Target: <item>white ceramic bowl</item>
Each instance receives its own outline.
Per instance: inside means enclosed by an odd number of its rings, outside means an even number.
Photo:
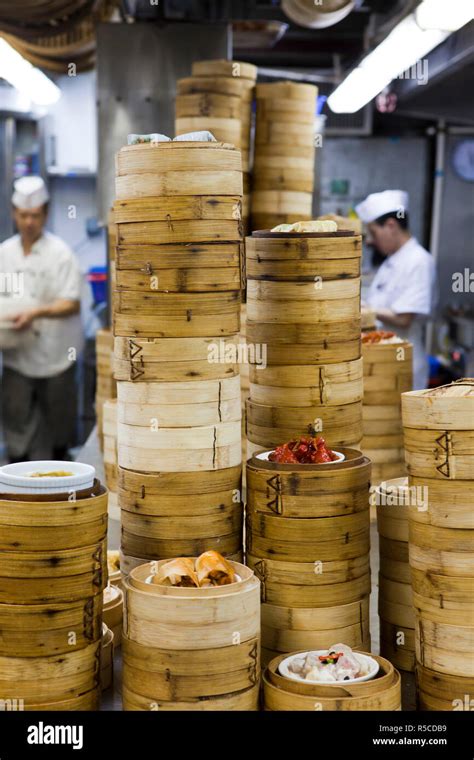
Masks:
[[[31,494],[65,493],[71,491],[77,491],[93,487],[95,472],[95,468],[90,465],[77,462],[49,460],[41,461],[23,462],[6,465],[0,469],[0,492],[6,493]],[[53,472],[62,471],[71,472],[72,475],[57,477],[31,477],[31,473],[44,472]]]
[[[330,462],[325,462],[320,464],[336,464],[341,462],[345,460],[345,456],[343,453],[333,450],[333,453],[337,455],[337,459]],[[269,450],[256,455],[256,458],[265,461],[269,461],[269,455],[275,450]]]
[[[365,665],[368,672],[364,675],[356,678],[339,681],[315,681],[304,678],[289,670],[289,666],[294,659],[305,657],[309,653],[317,656],[322,655],[328,655],[328,649],[322,649],[320,650],[312,650],[305,652],[293,654],[286,658],[279,664],[278,669],[281,675],[292,680],[308,684],[331,684],[343,686],[346,684],[351,684],[370,680],[376,675],[379,670],[379,664],[373,657],[352,651],[353,656],[360,662]]]

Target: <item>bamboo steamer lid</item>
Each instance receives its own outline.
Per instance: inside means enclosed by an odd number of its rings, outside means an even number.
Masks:
[[[0,553],[0,602],[26,604],[79,601],[100,593],[106,585],[107,572],[106,561],[106,542],[105,538],[94,545],[65,550],[50,549],[46,551],[37,550],[29,551],[9,550]],[[40,529],[34,527],[35,533]]]
[[[249,63],[238,61],[223,59],[216,59],[214,60],[202,60],[193,62],[192,67],[192,75],[200,77],[227,77],[248,79],[254,81],[256,80],[258,71],[257,66]]]
[[[402,411],[404,427],[425,430],[458,431],[471,430],[474,416],[474,379],[466,378],[447,385],[432,389],[407,393],[402,396]]]
[[[298,710],[350,710],[401,710],[401,682],[399,674],[388,661],[375,655],[369,655],[377,660],[381,669],[379,676],[366,682],[351,684],[319,684],[298,682],[278,675],[278,665],[287,655],[283,655],[270,662],[263,677],[265,709],[289,711]]]
[[[0,656],[9,657],[40,657],[58,655],[82,649],[100,640],[102,621],[102,597],[99,593],[92,597],[76,601],[72,600],[66,602],[24,603],[0,604],[0,625],[2,632],[0,644]],[[72,630],[76,636],[73,642],[69,634]]]
[[[226,647],[233,645],[235,631],[239,631],[240,641],[258,638],[260,622],[259,582],[250,569],[238,563],[231,563],[242,581],[225,586],[198,588],[169,587],[145,582],[153,571],[153,563],[136,567],[124,581],[125,599],[124,633],[126,637],[140,644],[161,649],[192,650]],[[163,561],[155,565],[158,569]]]

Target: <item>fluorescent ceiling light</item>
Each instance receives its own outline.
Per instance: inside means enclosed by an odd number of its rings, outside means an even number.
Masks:
[[[466,12],[466,0],[441,0],[444,5],[443,14],[434,12],[439,6],[438,0],[424,0],[417,10],[421,10],[423,19],[433,10],[433,18],[437,18],[437,23],[448,23],[441,18],[449,16],[451,27],[450,31],[438,27],[430,28],[421,28],[415,12],[405,17],[379,45],[351,72],[328,98],[328,105],[334,113],[353,113],[359,110],[375,97],[396,78],[416,65],[410,75],[423,81],[428,75],[422,59],[449,36],[450,32],[459,29],[474,16],[474,7]]]
[[[59,98],[61,94],[60,90],[40,69],[36,68],[2,38],[0,38],[0,77],[6,80],[22,94],[26,96],[36,105],[45,106],[54,104]]]
[[[435,0],[423,0],[414,12],[417,23],[423,30],[435,29],[452,32],[459,29],[471,20],[474,16],[474,12],[471,0]]]

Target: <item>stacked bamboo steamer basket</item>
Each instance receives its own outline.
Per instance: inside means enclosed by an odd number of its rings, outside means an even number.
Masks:
[[[315,682],[303,682],[284,677],[279,673],[278,666],[287,655],[281,655],[273,659],[268,665],[263,675],[264,710],[270,711],[401,711],[401,682],[400,675],[390,662],[382,657],[369,655],[379,663],[379,670],[375,678],[368,681],[350,684],[342,682],[331,684],[319,684]]]
[[[295,465],[274,463],[254,455],[247,463],[247,494],[246,561],[260,579],[262,594],[262,659],[267,662],[278,653],[329,647],[336,639],[354,648],[370,650],[369,613],[370,577],[369,554],[370,544],[369,495],[370,461],[356,450],[342,449],[346,461],[331,464]]]
[[[408,527],[408,505],[409,495],[407,478],[397,478],[382,483],[373,491],[374,502],[376,506],[380,561],[378,607],[380,622],[380,653],[394,664],[398,669],[410,672],[414,670],[415,660],[415,619],[413,605],[409,562]]]
[[[310,426],[323,433],[332,447],[351,446],[359,448],[362,438],[362,408],[363,384],[360,333],[360,273],[361,237],[347,232],[321,233],[285,233],[256,232],[246,239],[247,317],[246,333],[249,344],[264,345],[267,351],[266,366],[250,365],[250,398],[247,404],[247,434],[249,455],[258,449],[271,448],[299,434],[307,434]]]
[[[101,448],[103,444],[102,438],[103,434],[102,426],[103,414],[103,406],[105,402],[116,397],[116,384],[114,378],[113,358],[114,346],[114,339],[111,329],[99,329],[96,334],[96,388],[95,407],[97,423],[98,437]]]
[[[288,223],[311,219],[314,181],[315,137],[315,124],[316,102],[318,91],[314,85],[285,82],[257,84],[256,89],[256,117],[255,144],[251,204],[252,230],[270,229],[280,223]]]
[[[96,482],[93,488],[75,493],[75,500],[71,500],[70,494],[1,494],[0,503],[0,698],[6,701],[21,698],[25,710],[92,710],[98,707],[102,616],[102,594],[107,578],[106,534],[107,530],[107,491]]]
[[[201,711],[224,710],[258,710],[260,671],[259,649],[260,627],[259,583],[252,570],[238,563],[231,563],[242,580],[229,585],[200,588],[184,588],[147,583],[146,579],[157,571],[161,562],[145,564],[135,568],[124,582],[125,592],[124,628],[122,641],[123,655],[123,704],[125,710],[194,710]]]
[[[474,379],[464,379],[447,386],[402,394],[402,408],[406,458],[410,486],[422,490],[423,498],[409,503],[409,555],[415,612],[416,672],[417,676],[419,705],[423,710],[465,710],[465,696],[471,694],[474,683],[474,672],[472,652],[474,640],[474,512],[472,508],[472,496],[474,485]]]
[[[177,135],[193,131],[209,130],[217,140],[233,144],[241,151],[243,178],[243,208],[242,219],[247,230],[250,211],[251,132],[252,108],[257,71],[254,65],[237,61],[221,60],[205,60],[192,63],[192,76],[178,80],[177,86],[175,130]]]
[[[372,482],[376,484],[388,479],[400,477],[406,473],[403,445],[403,432],[401,420],[401,393],[412,390],[413,380],[413,346],[405,341],[395,343],[381,342],[374,343],[366,342],[371,333],[362,336],[362,348],[364,383],[363,410],[363,432],[362,449],[372,463]]]
[[[114,216],[117,228],[117,286],[114,317],[118,426],[119,502],[122,512],[122,571],[127,572],[142,561],[180,556],[192,556],[211,548],[237,558],[242,549],[241,458],[241,400],[235,340],[240,327],[242,238],[241,205],[242,181],[240,154],[233,146],[215,142],[171,142],[128,146],[118,152]]]

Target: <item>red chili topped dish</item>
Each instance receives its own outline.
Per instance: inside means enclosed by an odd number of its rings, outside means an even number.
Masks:
[[[380,330],[370,331],[371,332],[362,333],[361,339],[363,344],[370,344],[379,343],[383,341],[389,340],[396,337],[394,332]]]
[[[310,437],[312,436],[301,436],[300,438],[292,440],[275,448],[269,455],[269,461],[285,464],[309,464],[326,463],[338,460],[337,454],[327,447],[325,440],[322,436]]]

